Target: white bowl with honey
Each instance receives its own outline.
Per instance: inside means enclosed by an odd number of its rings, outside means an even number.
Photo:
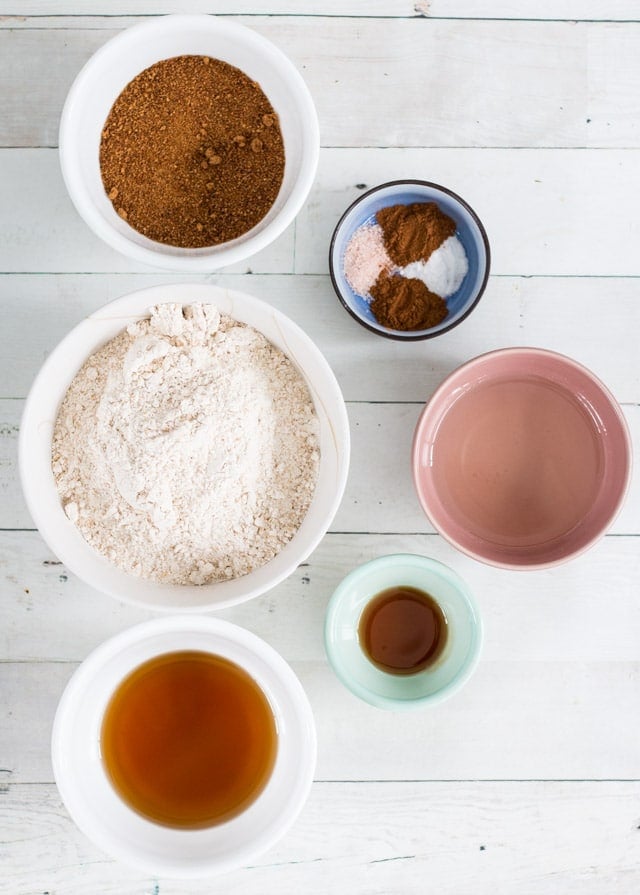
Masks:
[[[289,576],[314,550],[331,524],[344,492],[349,465],[350,441],[346,408],[335,376],[314,343],[295,323],[273,307],[249,295],[211,285],[189,283],[158,286],[132,293],[104,306],[80,323],[50,354],[30,390],[21,423],[19,457],[23,491],[32,516],[47,544],[67,568],[95,589],[144,608],[170,612],[205,612],[232,606],[268,591]],[[148,317],[152,306],[175,302],[184,306],[195,303],[211,304],[241,323],[254,328],[291,361],[306,383],[317,414],[319,429],[319,469],[312,500],[299,528],[270,561],[241,576],[199,584],[177,584],[129,573],[95,550],[65,513],[52,470],[52,443],[56,417],[70,383],[88,358],[132,323]]]
[[[268,644],[246,630],[225,621],[197,616],[174,616],[151,621],[126,630],[99,646],[74,673],[59,703],[52,734],[52,759],[55,779],[63,801],[78,827],[102,850],[129,865],[156,876],[180,878],[210,877],[249,863],[281,838],[300,812],[312,783],[316,757],[315,725],[307,697],[290,667]]]

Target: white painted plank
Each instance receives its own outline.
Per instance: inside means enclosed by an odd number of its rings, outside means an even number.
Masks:
[[[8,524],[3,527],[10,528],[32,528],[33,524],[22,498],[21,489],[18,478],[17,441],[19,430],[19,423],[23,401],[2,401],[0,405],[2,409],[0,415],[0,518],[4,518]]]
[[[587,35],[587,57],[589,61],[588,115],[589,121],[587,145],[610,146],[636,146],[640,135],[640,93],[638,89],[638,60],[640,53],[640,25],[615,26],[610,23],[588,28]],[[640,5],[636,3],[636,11],[640,16]]]
[[[57,150],[0,150],[0,193],[3,198],[3,212],[0,218],[0,271],[64,271],[70,267],[75,270],[120,272],[147,271],[153,268],[132,261],[110,248],[93,234],[75,210],[67,194],[59,167]],[[254,256],[249,264],[241,263],[228,269],[242,271],[249,269],[267,273],[291,271],[293,263],[294,225],[292,225],[270,246]]]
[[[248,20],[251,27],[274,41],[302,71],[318,107],[323,146],[515,147],[525,146],[638,146],[637,132],[629,129],[628,112],[638,109],[637,89],[627,67],[610,66],[608,53],[616,55],[620,46],[625,59],[640,46],[640,29],[623,24],[441,20],[290,17],[256,17]],[[60,112],[69,86],[88,57],[117,31],[77,27],[40,29],[36,28],[0,30],[0,79],[8,86],[0,129],[0,147],[56,146]],[[592,96],[597,105],[591,113]]]
[[[633,249],[640,236],[635,196],[640,190],[640,150],[325,149],[321,153],[319,173],[311,195],[296,221],[296,273],[326,274],[329,240],[341,213],[361,193],[356,184],[376,185],[392,179],[413,178],[431,180],[452,188],[469,202],[484,222],[492,248],[492,272],[497,275],[640,276],[640,254]],[[0,220],[0,270],[7,272],[119,272],[150,271],[106,247],[82,222],[65,193],[55,149],[0,150],[0,192],[3,196],[5,213]],[[227,270],[236,272],[285,273],[292,271],[293,225],[273,245],[251,259]]]
[[[488,22],[364,19],[266,18],[248,18],[250,26],[275,41],[303,72],[318,106],[324,146],[548,146],[637,147],[639,103],[634,65],[640,46],[640,27],[620,23]],[[87,58],[118,30],[112,23],[109,30],[83,26],[42,28],[37,18],[33,28],[0,29],[0,78],[7,88],[0,137],[2,147],[56,146],[60,112],[69,86]],[[377,103],[362,102],[362,86],[373,78]],[[483,80],[482,90],[469,90],[469,83],[476,83],[480,72]],[[328,44],[337,63],[332,65],[327,56]]]
[[[278,16],[319,17],[323,16],[406,17],[419,15],[412,0],[320,0],[316,2],[305,0],[219,0],[214,5],[208,0],[191,0],[188,10],[190,14],[203,13],[225,16]],[[0,0],[0,14],[26,18],[30,16],[55,16],[76,17],[77,22],[86,16],[121,17],[146,17],[150,15],[175,14],[185,13],[184,5],[178,0],[154,0],[153,5],[147,0],[84,0],[81,8],[69,0]]]
[[[356,698],[340,684],[325,660],[290,661],[309,697],[318,729],[318,761],[316,777],[320,780],[592,779],[640,779],[640,719],[637,712],[640,662],[491,661],[484,657],[471,681],[448,702],[423,711],[396,713],[376,709]],[[0,663],[0,712],[4,715],[2,761],[16,782],[51,782],[49,739],[56,705],[75,665],[42,663]]]
[[[458,18],[538,19],[551,20],[612,20],[633,21],[638,19],[639,13],[637,0],[558,0],[483,0],[482,4],[474,0],[418,0],[414,4],[415,10],[432,17],[439,16]]]
[[[553,570],[525,573],[496,570],[463,556],[436,535],[361,535],[329,534],[306,564],[268,594],[216,615],[257,632],[290,661],[324,661],[322,633],[326,604],[339,581],[358,564],[388,553],[409,552],[431,556],[456,569],[477,597],[485,623],[484,659],[489,662],[570,663],[637,662],[640,658],[640,546],[638,537],[607,537],[584,556]],[[151,618],[152,614],[120,603],[85,586],[55,559],[36,532],[0,532],[0,586],[5,596],[0,605],[0,654],[6,662],[79,661],[103,640],[129,626]]]
[[[413,486],[410,463],[413,434],[422,404],[348,404],[352,440],[352,452],[350,474],[344,498],[332,526],[334,532],[429,532],[433,529],[421,510]],[[0,528],[32,528],[33,524],[22,499],[17,468],[17,432],[22,401],[0,401],[0,494],[2,501],[0,508]],[[624,508],[611,529],[615,534],[640,534],[640,481],[636,476]],[[636,450],[640,448],[640,405],[624,405]]]
[[[0,130],[0,145],[35,146],[57,146],[57,135],[60,115],[65,97],[76,75],[87,60],[113,33],[87,29],[76,33],[58,29],[30,30],[4,30],[0,32],[0,69],[6,93],[5,112]],[[72,35],[68,41],[66,34]]]
[[[599,0],[486,0],[480,5],[477,0],[316,0],[312,3],[308,0],[245,0],[241,4],[234,0],[217,0],[214,13],[240,15],[351,16],[396,18],[413,17],[477,19],[542,20],[639,21],[637,0],[609,0],[606,4]],[[29,16],[81,16],[142,16],[184,12],[184,4],[177,0],[156,0],[150,10],[149,0],[84,0],[81,9],[69,0],[0,0],[0,14],[9,18],[3,27],[14,26],[13,18],[19,21]],[[207,0],[191,0],[189,7],[190,13],[212,13],[212,4]]]
[[[325,272],[327,248],[333,230],[345,208],[360,194],[356,184],[370,186],[397,179],[416,178],[443,184],[461,195],[475,209],[485,225],[492,248],[492,273],[503,275],[561,275],[596,276],[640,274],[640,254],[634,250],[640,234],[636,197],[640,189],[640,163],[636,150],[470,149],[335,149],[321,153],[319,172],[312,194],[297,220],[296,271],[302,273]]]
[[[640,329],[640,282],[635,279],[491,277],[486,293],[470,318],[446,335],[426,342],[405,344],[375,336],[358,325],[340,306],[327,276],[241,276],[221,274],[195,278],[158,273],[143,275],[34,275],[0,276],[0,301],[2,305],[4,341],[0,377],[0,397],[23,399],[45,357],[76,323],[108,301],[132,291],[165,282],[206,281],[244,291],[269,302],[296,321],[316,342],[335,372],[347,401],[425,401],[446,375],[463,362],[486,351],[513,345],[535,345],[570,355],[600,376],[621,402],[640,403],[640,366],[627,361],[636,354],[637,334]]]
[[[76,830],[52,785],[12,786],[0,798],[0,840],[8,854],[0,871],[1,895],[30,895],[61,892],[80,895],[208,895],[213,891],[234,895],[321,895],[354,891],[375,895],[424,895],[425,888],[447,895],[472,892],[477,895],[517,891],[533,895],[600,895],[604,892],[631,895],[640,887],[638,816],[639,783],[495,783],[315,784],[302,814],[286,837],[251,867],[225,875],[220,881],[180,882],[146,877],[107,858]]]
[[[639,778],[640,774],[640,726],[637,709],[640,663],[593,663],[491,662],[483,661],[471,681],[453,700],[424,713],[388,713],[369,707],[349,694],[328,672],[294,663],[310,698],[319,727],[318,779],[377,779],[381,769],[397,780],[425,779]]]

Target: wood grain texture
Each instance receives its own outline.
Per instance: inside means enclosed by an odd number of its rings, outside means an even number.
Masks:
[[[503,779],[640,779],[640,728],[637,722],[637,696],[640,679],[640,662],[519,661],[491,661],[485,657],[471,680],[454,699],[424,711],[396,713],[378,710],[352,696],[340,683],[324,659],[289,661],[309,697],[318,730],[318,759],[315,779],[362,781],[380,780]],[[14,782],[52,782],[49,742],[55,707],[76,665],[69,663],[21,663],[0,663],[0,712],[4,718],[2,766],[8,768]]]
[[[158,272],[141,275],[0,275],[0,299],[3,309],[3,374],[0,378],[0,398],[24,398],[45,357],[71,328],[102,305],[129,292],[163,283],[206,282],[247,292],[274,305],[310,334],[333,368],[347,401],[424,402],[449,372],[467,360],[484,352],[508,346],[525,345],[541,347],[570,355],[597,374],[623,404],[640,404],[640,367],[627,361],[635,355],[640,320],[639,283],[635,278],[531,277],[491,277],[485,294],[469,319],[438,339],[406,344],[381,338],[365,330],[346,313],[338,301],[326,275],[277,276],[213,274],[207,277],[191,277]]]
[[[438,891],[447,895],[470,892],[480,895],[517,891],[533,895],[561,892],[565,895],[600,895],[604,892],[634,892],[640,884],[639,783],[531,783],[494,783],[316,784],[300,818],[284,840],[250,867],[224,876],[219,881],[181,882],[146,877],[104,857],[70,822],[53,785],[11,786],[0,797],[0,894],[5,895],[37,895],[72,892],[82,895],[203,895],[221,891],[229,895],[261,895],[273,891],[285,895],[343,893],[347,879],[368,895],[424,895],[426,880],[438,879]]]
[[[492,250],[492,273],[497,275],[632,276],[640,275],[640,255],[629,248],[640,231],[634,196],[640,187],[640,169],[636,150],[480,149],[335,149],[322,152],[318,176],[308,201],[297,219],[296,273],[323,273],[326,269],[326,246],[343,211],[359,194],[357,183],[369,187],[397,179],[416,178],[443,184],[458,193],[475,209],[487,231]],[[546,332],[553,338],[552,326]]]
[[[318,730],[317,780],[534,779],[640,779],[640,730],[637,723],[637,695],[640,678],[640,661],[513,660],[492,662],[486,655],[473,678],[455,699],[428,711],[398,714],[376,710],[352,696],[336,678],[324,659],[289,660],[309,696]],[[0,662],[0,714],[3,718],[2,764],[15,782],[50,782],[51,776],[49,741],[56,705],[76,663]],[[301,619],[308,615],[302,600],[296,612]],[[575,624],[564,631],[567,638],[576,637]],[[518,634],[526,603],[514,625]],[[249,627],[260,635],[262,627],[254,621]],[[64,606],[56,624],[64,624]]]
[[[343,211],[364,189],[389,180],[411,178],[431,180],[453,189],[469,202],[483,221],[492,247],[492,274],[503,276],[640,276],[640,254],[631,249],[640,232],[635,197],[640,189],[640,150],[478,149],[324,149],[321,154],[317,180],[296,222],[273,244],[248,261],[227,269],[232,272],[287,273],[293,269],[295,231],[295,272],[299,274],[327,274],[329,239]],[[60,175],[56,150],[50,149],[0,150],[0,186],[5,212],[0,219],[0,270],[7,272],[149,272],[110,249],[89,231],[71,205]],[[609,321],[606,303],[601,309],[599,318]],[[552,327],[545,331],[553,339]]]
[[[100,272],[121,272],[150,271],[149,267],[132,261],[111,249],[90,231],[76,211],[66,191],[59,166],[57,150],[27,149],[23,150],[0,150],[0,190],[4,203],[4,212],[0,218],[0,271],[53,272],[66,270]],[[232,271],[256,270],[265,273],[292,271],[295,227],[294,223],[268,247],[251,258],[251,263],[243,263],[227,268]]]
[[[636,0],[610,0],[605,4],[600,0],[485,0],[480,4],[475,0],[365,0],[279,0],[254,0],[242,3],[240,10],[237,0],[217,0],[213,10],[210,0],[190,0],[189,13],[242,14],[248,17],[268,15],[405,18],[409,17],[477,19],[597,21],[637,21],[640,17]],[[0,0],[0,14],[10,19],[6,25],[12,24],[11,19],[20,20],[30,16],[51,17],[125,16],[130,17],[184,12],[184,4],[177,0],[101,0],[84,0],[81,8],[70,0]]]
[[[613,23],[475,21],[430,19],[423,17],[361,20],[357,18],[273,17],[249,18],[250,26],[276,43],[294,62],[305,78],[318,108],[323,146],[466,147],[638,147],[638,117],[640,102],[635,80],[635,59],[640,48],[640,25]],[[0,29],[0,78],[5,86],[4,113],[0,122],[0,147],[56,146],[60,112],[69,86],[86,60],[118,30],[74,27],[43,29],[35,18],[30,28]]]
[[[314,895],[345,891],[345,880],[354,880],[366,895],[424,894],[425,879],[439,879],[438,891],[450,895],[469,892],[485,895],[516,890],[537,895],[560,891],[565,895],[600,895],[604,892],[631,892],[640,884],[638,818],[639,784],[601,783],[421,783],[356,785],[316,783],[303,813],[284,841],[250,867],[213,881],[187,883],[146,877],[102,856],[71,823],[53,786],[11,786],[0,798],[0,846],[9,858],[0,865],[0,892],[4,895],[37,895],[72,891],[80,895],[192,895],[223,891],[229,895],[262,895],[267,891],[305,892]]]
[[[434,532],[420,507],[413,484],[410,462],[413,433],[423,404],[381,404],[355,403],[347,405],[352,437],[351,468],[346,490],[339,510],[332,524],[332,530],[337,532],[394,533]],[[0,508],[0,529],[32,528],[33,524],[22,498],[17,467],[17,437],[22,401],[0,401],[0,463],[4,473],[0,482],[0,494],[3,499]],[[634,480],[623,509],[610,530],[617,535],[640,534],[640,481]],[[640,406],[624,405],[634,444],[640,444]]]
[[[152,14],[184,10],[175,0],[0,0],[0,79],[4,97],[0,136],[0,286],[0,529],[32,528],[19,491],[15,457],[20,411],[36,369],[69,328],[106,301],[147,285],[185,280],[213,282],[265,298],[305,328],[332,364],[349,405],[354,455],[347,491],[331,532],[305,564],[269,594],[219,614],[265,638],[291,663],[310,696],[319,730],[319,762],[310,800],[289,836],[252,866],[215,882],[186,883],[148,878],[101,855],[73,826],[52,784],[48,739],[57,701],[76,665],[102,640],[151,615],[90,590],[58,563],[36,531],[0,530],[0,895],[185,895],[223,891],[229,895],[323,895],[348,891],[358,895],[423,895],[426,887],[447,894],[635,895],[640,887],[640,599],[640,481],[636,475],[627,505],[610,534],[583,557],[554,569],[527,574],[491,569],[461,555],[433,533],[413,494],[408,464],[409,443],[422,403],[449,371],[477,353],[509,345],[530,344],[565,352],[593,369],[623,403],[637,454],[640,443],[640,366],[637,362],[640,267],[636,198],[640,184],[639,94],[640,6],[636,0],[402,0],[218,0],[214,9],[267,35],[295,60],[319,106],[323,147],[317,183],[295,225],[261,255],[211,277],[181,277],[135,265],[99,243],[76,215],[61,181],[55,147],[59,114],[67,89],[82,64],[110,35]],[[479,307],[460,327],[432,342],[403,346],[365,333],[339,306],[327,276],[327,242],[341,212],[367,186],[404,176],[435,180],[461,193],[481,215],[493,247],[493,275]],[[387,552],[428,554],[457,569],[476,595],[486,625],[482,664],[464,691],[435,710],[398,717],[360,703],[338,683],[324,656],[321,626],[334,587],[353,566]],[[212,4],[193,0],[188,11],[210,11]]]
[[[440,537],[428,534],[354,534],[330,533],[305,564],[272,591],[245,604],[218,613],[221,617],[254,631],[291,661],[325,661],[322,634],[326,605],[337,584],[356,565],[387,553],[408,552],[428,555],[458,570],[478,599],[485,626],[483,654],[487,661],[505,663],[578,663],[595,667],[601,662],[640,662],[640,601],[636,598],[640,558],[637,537],[607,537],[581,558],[558,568],[526,574],[493,569],[459,554]],[[78,662],[107,637],[151,617],[151,613],[123,604],[88,587],[59,563],[36,532],[0,532],[0,585],[6,597],[0,604],[0,654],[5,662]]]

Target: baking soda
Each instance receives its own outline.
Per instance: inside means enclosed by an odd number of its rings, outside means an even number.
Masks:
[[[400,269],[399,273],[403,276],[422,280],[430,291],[444,298],[451,296],[459,289],[469,269],[468,260],[463,245],[456,236],[452,236],[447,239],[432,253],[427,261],[416,261]]]

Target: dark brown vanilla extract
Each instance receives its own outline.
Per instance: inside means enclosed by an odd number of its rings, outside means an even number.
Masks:
[[[432,665],[441,654],[446,643],[448,630],[446,617],[440,606],[428,593],[412,587],[400,586],[387,589],[374,597],[364,609],[359,624],[359,638],[362,649],[372,663],[382,670],[392,674],[407,675],[421,671]]]

